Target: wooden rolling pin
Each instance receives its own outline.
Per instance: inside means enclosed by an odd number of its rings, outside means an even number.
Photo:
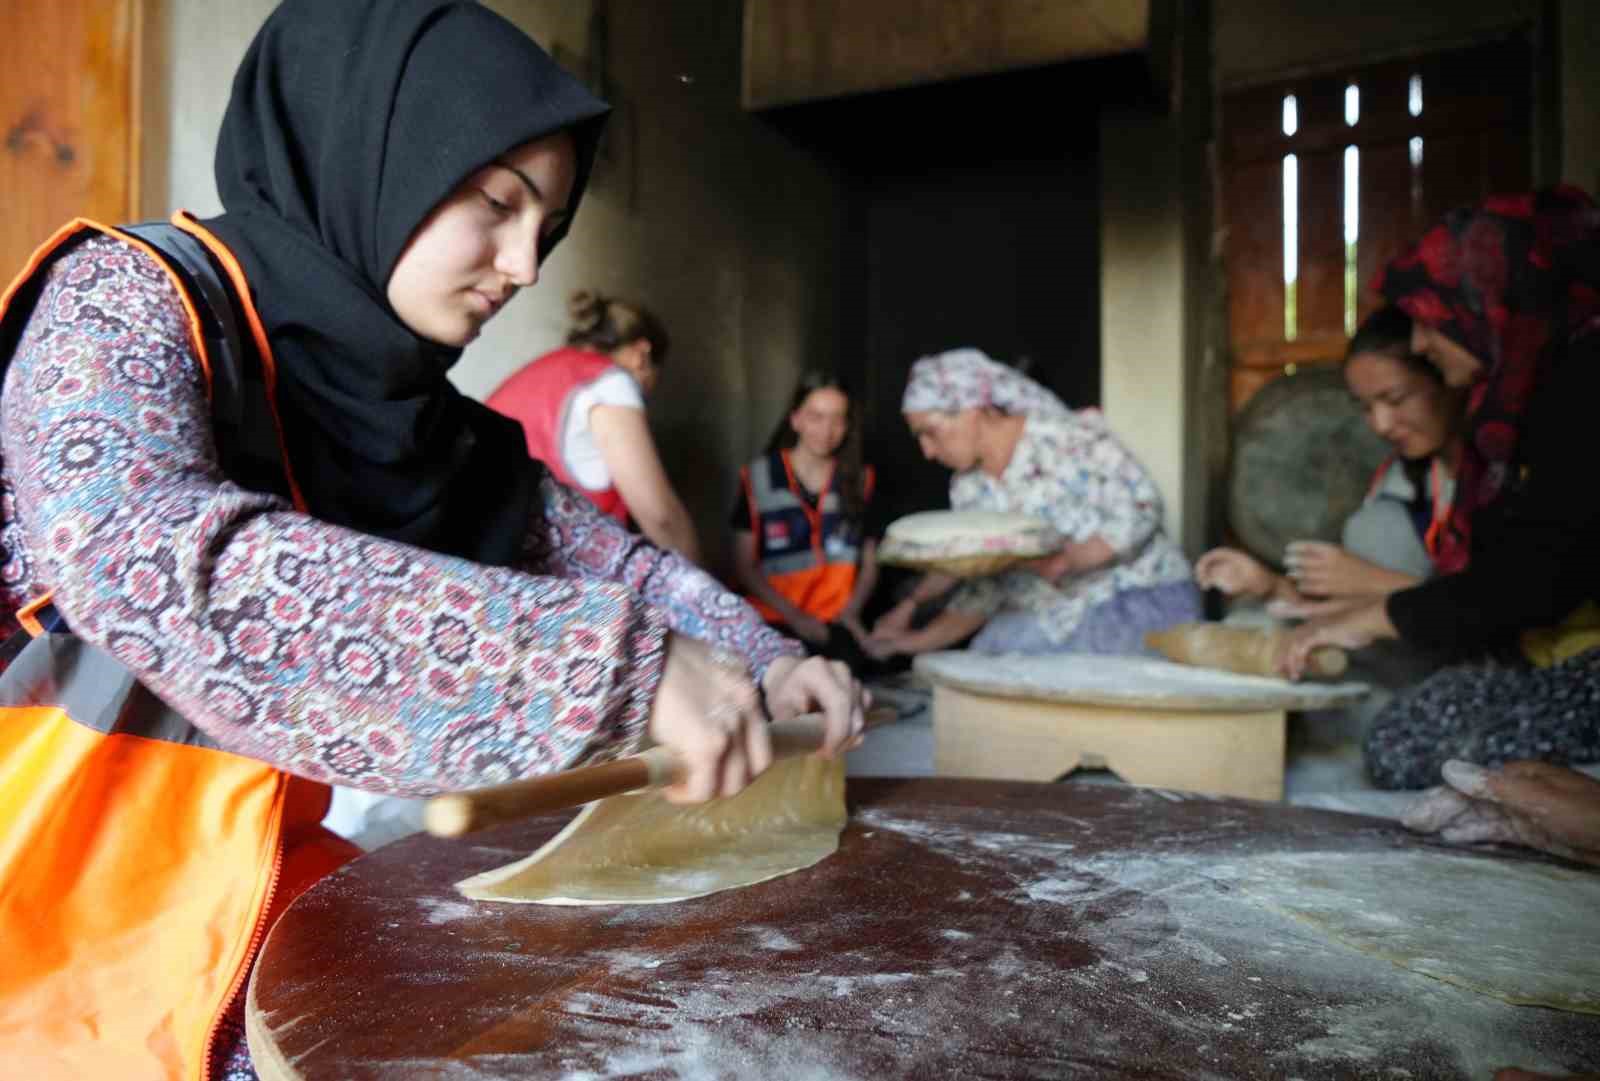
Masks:
[[[1165,631],[1146,633],[1145,643],[1170,659],[1185,664],[1222,669],[1240,674],[1276,678],[1280,676],[1275,663],[1281,644],[1289,632],[1280,628],[1252,628],[1203,622],[1177,625]],[[1318,647],[1311,652],[1307,666],[1307,675],[1335,679],[1348,669],[1348,658],[1343,650],[1335,647]]]
[[[428,832],[439,837],[454,837],[497,824],[643,789],[667,786],[681,779],[682,769],[678,756],[666,746],[655,746],[640,753],[603,764],[579,768],[548,776],[433,797],[426,803],[422,820]],[[807,714],[768,725],[774,759],[813,753],[822,746],[824,731],[823,714]],[[898,715],[891,705],[871,708],[864,719],[867,727],[893,720]]]

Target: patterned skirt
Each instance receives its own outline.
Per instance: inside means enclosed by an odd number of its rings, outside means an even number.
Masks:
[[[973,639],[968,648],[979,653],[998,654],[1086,653],[1129,655],[1157,655],[1143,644],[1146,632],[1163,630],[1175,624],[1203,619],[1201,593],[1191,581],[1180,581],[1121,591],[1088,611],[1070,637],[1063,641],[1049,639],[1037,614],[1014,610],[1002,610],[989,620]]]

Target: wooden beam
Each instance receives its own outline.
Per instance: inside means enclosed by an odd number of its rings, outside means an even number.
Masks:
[[[139,202],[139,155],[138,64],[143,0],[61,3],[50,0],[12,0],[0,6],[0,40],[13,42],[15,56],[0,84],[0,192],[4,192],[5,212],[0,218],[0,267],[6,280],[24,263],[29,253],[58,227],[76,215],[114,223],[136,216]]]
[[[1138,50],[1146,46],[1150,0],[886,0],[745,0],[742,99],[745,109],[757,109]]]

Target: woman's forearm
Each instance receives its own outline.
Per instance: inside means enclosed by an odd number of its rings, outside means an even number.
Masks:
[[[771,585],[749,559],[741,554],[735,558],[735,576],[748,595],[771,607],[788,627],[796,627],[805,616],[803,612]]]
[[[1107,566],[1116,561],[1117,553],[1110,543],[1100,536],[1094,536],[1082,542],[1069,542],[1064,549],[1067,559],[1066,575],[1084,574]]]
[[[958,579],[951,575],[930,572],[926,574],[916,583],[906,599],[918,605],[936,600],[950,591],[957,584]]]
[[[686,636],[715,642],[747,659],[753,674],[760,678],[775,657],[802,653],[800,645],[768,626],[751,606],[742,603],[717,579],[672,551],[657,547],[600,512],[588,499],[548,477],[543,482],[544,507],[527,538],[523,564],[530,571],[566,579],[603,578],[623,584],[663,617],[671,630]]]
[[[1416,576],[1373,565],[1367,575],[1368,588],[1362,591],[1362,595],[1375,597],[1410,588],[1420,583],[1422,579]]]
[[[961,641],[981,628],[987,621],[987,617],[980,613],[968,612],[947,608],[921,629],[907,632],[900,642],[901,651],[907,653],[921,653],[939,650]]]
[[[676,552],[692,563],[700,564],[701,554],[696,531],[684,505],[673,495],[659,513],[649,520],[639,520],[637,524],[648,539],[658,547]]]
[[[855,585],[846,606],[840,616],[840,621],[845,622],[856,620],[876,587],[878,576],[878,566],[875,555],[876,543],[868,540],[864,545]]]

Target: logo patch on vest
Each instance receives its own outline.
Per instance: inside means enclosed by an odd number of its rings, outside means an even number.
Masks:
[[[790,532],[788,523],[780,520],[770,520],[764,523],[765,542],[771,546],[780,546],[788,543]]]

